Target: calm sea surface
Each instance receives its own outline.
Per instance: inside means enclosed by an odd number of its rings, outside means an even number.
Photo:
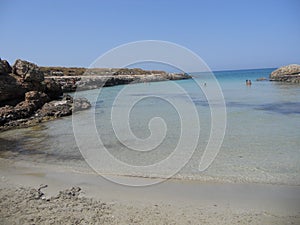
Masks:
[[[272,69],[225,71],[214,73],[221,87],[225,99],[227,114],[227,125],[224,141],[216,158],[208,169],[200,173],[198,169],[200,159],[207,144],[210,133],[211,123],[210,108],[201,90],[193,80],[186,80],[176,81],[191,97],[199,115],[201,131],[197,147],[191,159],[174,178],[218,182],[251,182],[300,185],[300,85],[287,84],[265,81],[255,81],[260,77],[268,77]],[[168,157],[176,146],[181,133],[180,116],[173,106],[163,99],[152,97],[146,98],[138,103],[132,108],[129,120],[132,132],[138,137],[143,139],[149,136],[148,122],[155,117],[163,118],[167,126],[166,136],[162,143],[152,151],[146,152],[133,151],[120,142],[115,135],[111,122],[111,110],[116,96],[125,86],[120,85],[103,89],[96,103],[95,122],[99,136],[111,155],[123,162],[133,165],[140,166],[154,164]],[[73,134],[72,117],[68,117],[39,125],[35,127],[4,132],[0,134],[0,157],[44,163],[57,164],[78,168],[88,171],[88,167],[78,148]],[[118,167],[103,163],[99,167],[103,173],[131,176],[154,177],[164,177],[166,171],[153,170],[149,175],[139,171],[127,171]],[[138,87],[150,90],[154,95],[157,90],[164,89],[170,81],[163,82],[134,84]],[[195,79],[199,79],[203,89],[208,88],[213,81],[195,74]],[[97,90],[84,91],[81,95],[91,99],[97,94]],[[172,98],[182,98],[177,92],[167,91],[166,95]],[[89,112],[85,111],[74,115],[76,119],[80,120]],[[252,79],[252,86],[245,86],[245,79]],[[127,103],[125,100],[119,107],[126,107]],[[85,121],[81,121],[83,131],[85,126]]]

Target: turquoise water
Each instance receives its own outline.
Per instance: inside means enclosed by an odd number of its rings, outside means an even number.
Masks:
[[[300,185],[300,86],[266,81],[255,81],[260,77],[267,77],[273,69],[225,71],[214,73],[222,89],[226,105],[227,117],[227,125],[224,140],[217,156],[209,168],[203,172],[198,171],[199,162],[207,144],[210,133],[211,123],[210,108],[201,88],[209,88],[213,81],[198,74],[192,74],[203,84],[200,89],[193,80],[184,80],[175,82],[187,91],[196,107],[199,117],[201,129],[197,147],[191,159],[174,177],[180,179],[190,179],[214,182],[249,182]],[[176,146],[181,133],[180,116],[173,106],[163,99],[151,97],[137,103],[131,111],[129,121],[133,134],[142,139],[147,138],[150,134],[148,123],[154,116],[163,118],[167,126],[166,136],[161,144],[153,150],[148,152],[137,152],[128,148],[116,137],[111,124],[111,111],[116,95],[126,86],[115,86],[103,89],[96,103],[95,116],[95,122],[99,136],[110,154],[120,161],[137,166],[151,165],[167,158],[173,151]],[[88,171],[88,167],[81,155],[73,135],[72,118],[70,117],[42,124],[36,127],[5,132],[0,134],[1,157],[19,159],[37,162],[66,165]],[[131,171],[104,163],[99,166],[99,170],[103,173],[131,176],[154,177],[164,177],[168,171],[154,170],[148,173],[141,170]],[[132,86],[150,90],[154,95],[158,90],[166,89],[165,95],[175,99],[183,98],[178,93],[167,90],[169,81],[163,82],[140,84],[133,84]],[[82,132],[87,132],[84,117],[90,112],[86,111],[73,115],[81,122]],[[89,90],[79,94],[91,99],[97,94],[97,90]],[[252,86],[245,86],[245,79],[252,79]],[[125,108],[128,104],[125,99],[118,107]]]

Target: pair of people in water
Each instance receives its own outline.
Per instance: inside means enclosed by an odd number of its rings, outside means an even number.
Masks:
[[[251,86],[252,84],[251,80],[246,80],[246,84],[247,86]]]

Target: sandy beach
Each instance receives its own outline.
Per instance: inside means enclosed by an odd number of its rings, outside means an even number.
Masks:
[[[0,50],[0,225],[152,225],[212,225],[300,225],[300,21],[299,17],[300,1],[293,0],[259,1],[151,1],[147,0],[79,1],[46,0],[42,1],[2,0],[0,4],[1,25]]]
[[[122,186],[108,181],[91,171],[89,173],[62,166],[57,166],[20,161],[16,162],[8,159],[1,159],[0,176],[1,180],[0,193],[0,212],[1,224],[129,224],[300,224],[300,188],[296,186],[256,184],[239,184],[203,183],[195,181],[188,181],[170,180],[153,186],[137,188]],[[44,185],[48,186],[38,192],[38,188]],[[122,178],[126,179],[142,179],[140,178]]]

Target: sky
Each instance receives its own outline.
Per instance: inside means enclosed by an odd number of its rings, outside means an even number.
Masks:
[[[248,69],[253,68],[273,68],[288,64],[296,63],[300,64],[300,0],[209,0],[204,1],[190,0],[105,0],[94,1],[58,0],[0,0],[0,58],[8,60],[12,65],[18,57],[44,66],[68,66],[87,67],[100,56],[111,49],[129,42],[145,40],[160,40],[172,42],[185,47],[199,55],[212,70]]]

